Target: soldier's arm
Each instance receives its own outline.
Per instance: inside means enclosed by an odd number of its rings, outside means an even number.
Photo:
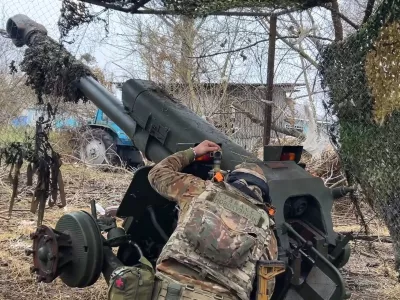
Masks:
[[[177,201],[179,204],[181,209],[194,197],[199,195],[206,189],[206,181],[190,174],[181,173],[182,169],[184,168],[194,161],[194,154],[191,148],[187,150],[178,152],[166,158],[154,166],[150,172],[148,177],[151,185],[159,194],[172,201]]]

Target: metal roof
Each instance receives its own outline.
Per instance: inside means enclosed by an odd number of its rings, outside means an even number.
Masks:
[[[228,83],[228,87],[233,89],[238,88],[238,89],[243,88],[264,89],[268,88],[266,84],[254,83],[236,83],[232,82],[234,83]],[[296,87],[302,87],[306,85],[299,83],[275,83],[277,84],[273,84],[274,88],[279,88],[283,89],[287,91],[292,91],[296,90]],[[194,85],[201,85],[209,88],[216,87],[222,84],[223,83],[202,83]],[[186,85],[188,84],[180,83],[170,83],[167,85],[177,87]],[[124,82],[112,82],[117,88],[121,89]]]

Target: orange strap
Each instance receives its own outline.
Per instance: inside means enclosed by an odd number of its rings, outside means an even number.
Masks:
[[[218,182],[222,182],[224,179],[224,177],[221,172],[217,172],[214,176],[214,179]]]
[[[274,207],[270,206],[269,208],[268,206],[268,212],[269,216],[274,216],[276,211]]]

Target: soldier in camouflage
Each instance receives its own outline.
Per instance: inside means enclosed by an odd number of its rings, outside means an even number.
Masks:
[[[206,181],[192,175],[179,172],[193,162],[195,158],[220,149],[218,145],[209,141],[204,141],[194,148],[175,153],[154,166],[149,174],[149,181],[153,188],[166,198],[177,203],[180,209],[178,224],[176,229],[163,249],[157,262],[156,283],[152,299],[236,299],[246,300],[250,298],[256,273],[256,262],[261,259],[266,260],[277,260],[277,243],[271,228],[273,223],[266,211],[263,199],[268,198],[268,187],[262,169],[255,164],[245,163],[239,164],[224,182]],[[272,294],[275,281],[271,280],[268,285],[269,294]]]

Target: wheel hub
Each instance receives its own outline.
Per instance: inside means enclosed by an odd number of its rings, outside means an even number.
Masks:
[[[33,254],[33,267],[31,267],[31,271],[37,274],[37,278],[38,282],[44,282],[48,283],[53,281],[60,273],[60,269],[59,266],[65,265],[71,261],[69,254],[72,242],[69,236],[65,234],[52,229],[44,225],[42,225],[30,236],[33,241],[33,249],[26,249],[26,254],[29,255]]]
[[[83,152],[82,158],[83,156],[86,163],[97,164],[101,164],[105,161],[106,157],[106,150],[105,146],[103,142],[99,140],[91,140],[85,145],[81,151]]]

